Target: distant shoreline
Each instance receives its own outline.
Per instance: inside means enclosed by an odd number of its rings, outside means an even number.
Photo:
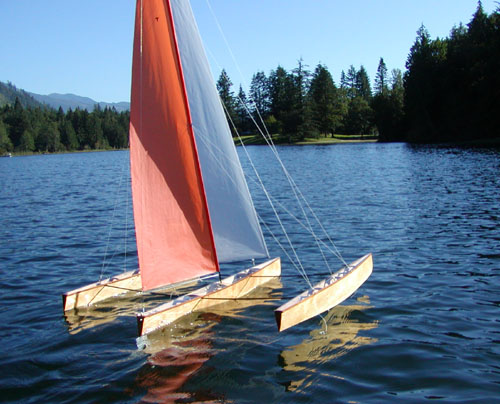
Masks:
[[[345,144],[368,143],[386,143],[384,142],[379,142],[377,138],[368,137],[352,139],[330,138],[308,139],[293,143],[281,142],[277,142],[273,139],[276,145],[283,146],[291,146],[324,145]],[[493,139],[488,139],[468,140],[452,142],[422,143],[401,142],[413,145],[430,146],[464,146],[487,147],[491,146],[500,147],[500,137]],[[115,149],[93,149],[66,151],[50,152],[10,152],[12,157],[62,154],[85,153],[98,152],[121,151],[129,150],[129,148],[119,148]],[[267,145],[263,139],[259,142],[245,141],[255,137],[253,136],[247,136],[242,138],[246,146],[263,146]],[[241,146],[240,139],[234,139],[235,146]],[[0,156],[1,157],[10,157],[8,156]]]

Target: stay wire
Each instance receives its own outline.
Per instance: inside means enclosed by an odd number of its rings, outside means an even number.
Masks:
[[[227,116],[236,133],[249,162],[260,184],[261,188],[265,195],[272,209],[274,214],[287,241],[292,251],[296,261],[291,260],[292,263],[296,262],[299,265],[295,266],[304,279],[312,289],[313,287],[310,281],[299,257],[289,236],[273,203],[268,191],[267,190],[246,148],[243,143],[241,136],[237,130],[235,125],[230,116],[225,105],[221,99],[221,101]]]
[[[107,256],[110,243],[111,235],[112,230],[115,219],[118,204],[120,197],[120,192],[115,192],[115,198],[113,206],[113,211],[112,216],[109,222],[108,231],[104,255],[99,278],[99,282],[102,281],[105,271],[110,262],[116,254],[116,250],[113,254],[109,260]],[[117,187],[118,191],[122,189],[122,185],[123,179],[125,175],[125,169],[127,166],[126,162],[122,164],[122,169],[121,169],[119,181]]]
[[[253,103],[263,127],[265,129],[266,135],[263,132],[244,103],[243,104],[253,122],[275,155],[289,181],[291,186],[294,191],[294,195],[296,193],[295,189],[300,193],[306,205],[321,228],[337,253],[335,254],[340,261],[345,265],[347,265],[346,261],[343,258],[333,241],[324,228],[309,204],[284,165],[278,154],[271,136],[268,131],[267,127],[255,103]],[[214,12],[209,0],[205,1],[229,53],[244,85],[248,87],[237,61],[217,17]],[[319,247],[326,264],[329,269],[330,267],[322,251],[321,247]],[[302,205],[299,198],[297,198],[302,210]],[[238,138],[243,146],[244,145],[240,137]],[[213,56],[212,56],[213,60],[217,60]],[[309,216],[305,215],[306,219]]]

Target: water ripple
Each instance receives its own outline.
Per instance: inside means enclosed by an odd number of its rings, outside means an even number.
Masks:
[[[348,261],[370,251],[374,252],[374,273],[358,293],[320,318],[312,319],[280,334],[275,331],[273,312],[278,298],[298,294],[306,287],[287,258],[283,256],[283,277],[280,284],[255,291],[270,297],[261,304],[226,305],[204,313],[193,314],[152,336],[146,345],[136,338],[135,310],[165,301],[159,296],[130,295],[127,299],[116,299],[62,316],[60,293],[121,271],[137,268],[137,258],[127,175],[122,178],[123,189],[116,188],[122,174],[127,172],[128,152],[67,154],[0,159],[0,296],[1,302],[0,393],[4,402],[235,402],[239,403],[338,402],[488,402],[497,402],[500,380],[499,259],[500,175],[499,150],[374,144],[321,147],[284,147],[278,148],[286,165]],[[267,186],[281,203],[292,203],[292,195],[265,148],[248,148]],[[293,241],[313,279],[327,272],[326,265],[304,230],[285,214],[284,219]],[[278,226],[264,198],[249,180],[259,215],[275,231]],[[271,255],[284,255],[268,237]],[[289,211],[303,219],[302,211],[292,204]],[[240,268],[235,264],[222,267],[229,273]],[[328,265],[336,269],[342,264],[330,259]]]

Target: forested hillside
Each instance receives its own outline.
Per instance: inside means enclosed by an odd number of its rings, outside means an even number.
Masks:
[[[9,104],[13,105],[17,97],[23,106],[28,107],[42,107],[43,104],[34,99],[29,93],[21,89],[17,89],[16,86],[9,82],[5,83],[0,81],[0,107]]]
[[[124,148],[128,146],[128,135],[129,111],[119,113],[115,110],[108,108],[102,109],[98,106],[91,112],[78,109],[64,113],[61,107],[58,111],[45,107],[24,108],[18,98],[13,105],[6,105],[0,109],[0,154],[10,151],[25,152],[51,152],[95,149]]]

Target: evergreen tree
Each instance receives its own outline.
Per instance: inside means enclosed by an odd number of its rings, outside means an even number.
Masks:
[[[355,81],[356,94],[365,99],[368,103],[370,100],[372,95],[371,92],[371,87],[369,78],[365,68],[361,66],[359,71],[356,72]]]
[[[258,111],[264,120],[268,115],[269,113],[270,98],[269,100],[269,85],[265,73],[261,71],[254,74],[251,81],[250,88],[250,99],[252,107],[251,109],[254,113]],[[257,111],[254,110],[256,107]]]
[[[367,100],[360,96],[358,96],[350,101],[348,112],[344,120],[344,133],[351,135],[363,135],[371,133],[372,122],[373,118],[372,117],[373,112]]]
[[[387,93],[388,89],[387,68],[383,58],[381,57],[379,61],[379,63],[375,79],[375,93],[384,95]]]
[[[9,136],[12,142],[15,149],[24,150],[21,146],[21,138],[24,132],[29,129],[29,123],[27,114],[20,102],[19,98],[16,98],[13,108],[10,108],[5,121],[7,123],[9,130]]]
[[[323,134],[333,133],[335,130],[338,123],[339,117],[336,115],[335,104],[337,94],[335,85],[331,75],[326,67],[318,63],[312,78],[309,91],[309,95],[311,102],[311,111],[314,123],[319,132]]]
[[[357,76],[357,72],[354,66],[352,65],[351,65],[348,70],[347,74],[345,76],[345,87],[347,95],[347,97],[351,100],[357,96],[356,81]]]
[[[446,47],[446,42],[437,39],[432,41],[426,28],[422,25],[417,32],[417,37],[414,44],[410,50],[410,54],[406,62],[407,71],[404,78],[405,96],[405,113],[409,127],[409,140],[426,142],[437,140],[445,135],[440,129],[438,123],[443,115],[445,102],[443,89],[445,73]]]
[[[399,141],[404,140],[404,126],[403,128],[404,116],[403,106],[404,98],[404,92],[402,74],[399,69],[392,70],[391,89],[382,87],[377,92],[374,97],[371,104],[373,111],[374,122],[378,131],[380,141]]]
[[[270,111],[277,121],[279,121],[281,126],[283,111],[285,111],[287,107],[286,102],[285,95],[287,84],[287,78],[288,74],[284,68],[279,65],[275,71],[271,71],[268,82],[269,87],[270,105]]]
[[[250,128],[252,123],[249,114],[249,108],[246,95],[242,88],[240,84],[238,95],[236,101],[235,110],[236,120],[234,123],[237,129],[240,134],[244,134],[248,132]]]
[[[17,150],[30,152],[35,151],[35,145],[34,136],[31,130],[32,129],[26,129],[21,136],[19,144],[17,148]]]
[[[74,129],[70,121],[65,119],[59,129],[61,136],[61,142],[67,150],[77,150],[79,147],[78,140]]]
[[[35,136],[35,150],[46,152],[52,152],[59,151],[62,149],[60,141],[60,134],[55,121],[50,121],[46,120],[39,128]]]
[[[8,134],[6,126],[3,122],[4,121],[0,120],[0,156],[7,152],[11,152],[13,150],[13,146]]]
[[[231,89],[232,85],[231,81],[227,75],[225,70],[223,69],[216,84],[218,89],[219,95],[224,107],[228,120],[232,120],[234,122],[236,114],[235,113],[235,101],[233,93]],[[230,125],[233,136],[235,135],[234,130],[231,125]]]
[[[340,89],[346,90],[348,88],[348,84],[346,75],[344,71],[344,70],[341,71],[340,82]]]
[[[284,91],[282,101],[283,108],[280,114],[282,125],[283,133],[287,138],[289,142],[298,141],[310,136],[315,136],[310,109],[305,96],[308,89],[309,73],[304,67],[302,60],[299,60],[297,68],[291,73],[286,74],[284,82]]]

